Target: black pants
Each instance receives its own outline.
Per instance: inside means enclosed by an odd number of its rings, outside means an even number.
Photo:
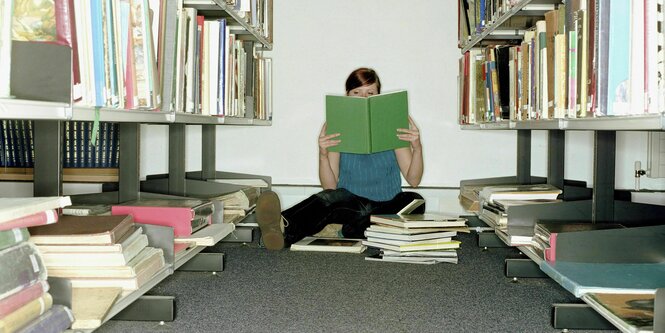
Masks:
[[[370,226],[370,214],[395,214],[415,199],[422,199],[422,196],[414,192],[400,192],[392,200],[381,202],[374,201],[353,194],[344,188],[334,190],[325,190],[313,195],[281,213],[286,220],[288,224],[285,228],[285,240],[286,244],[292,244],[307,236],[320,232],[326,225],[334,223],[342,224],[342,234],[347,238],[364,238],[364,231]],[[422,214],[425,210],[424,204],[411,213]]]

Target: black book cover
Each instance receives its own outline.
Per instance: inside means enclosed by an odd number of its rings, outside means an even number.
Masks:
[[[501,111],[501,119],[509,119],[510,115],[509,107],[510,101],[510,87],[509,54],[510,46],[497,46],[495,49],[496,65],[499,84],[499,96]]]

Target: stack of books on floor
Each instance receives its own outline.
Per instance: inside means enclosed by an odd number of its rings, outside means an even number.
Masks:
[[[136,226],[131,216],[127,215],[109,216],[68,216],[62,215],[56,224],[28,228],[32,235],[31,240],[42,255],[44,263],[50,276],[69,279],[74,290],[72,301],[76,321],[71,326],[75,329],[93,329],[101,325],[104,317],[116,300],[143,286],[161,270],[166,266],[162,249],[148,246],[148,239],[141,227]],[[94,302],[90,302],[90,295],[95,295]],[[88,317],[91,313],[95,313],[95,318]]]
[[[470,232],[466,225],[466,219],[434,214],[408,214],[406,215],[373,215],[369,218],[372,224],[365,232],[366,240],[361,243],[367,246],[379,249],[381,253],[366,257],[365,260],[377,261],[420,264],[453,263],[458,263],[457,250],[460,246],[460,242],[452,239],[460,232]]]
[[[483,187],[479,194],[481,205],[479,218],[490,226],[494,228],[497,235],[510,245],[531,245],[534,232],[533,224],[529,225],[510,225],[509,214],[510,208],[518,206],[548,204],[560,202],[557,198],[563,191],[551,185],[545,184],[539,184],[537,185],[509,185],[489,186]]]
[[[42,256],[38,250],[30,241],[27,227],[47,224],[52,225],[58,221],[57,210],[71,204],[69,197],[39,197],[37,198],[1,198],[0,203],[0,332],[62,332],[71,326],[73,319],[70,309],[61,305],[53,304],[53,299],[49,292],[49,285],[47,281],[47,272]]]

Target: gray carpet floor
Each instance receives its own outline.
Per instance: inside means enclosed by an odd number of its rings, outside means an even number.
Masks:
[[[578,302],[572,295],[550,279],[545,278],[513,280],[504,276],[504,258],[520,255],[515,248],[494,248],[484,251],[478,247],[475,234],[457,236],[462,242],[458,264],[420,265],[364,261],[365,254],[344,254],[282,251],[270,252],[256,244],[220,243],[209,251],[225,253],[225,270],[218,275],[196,272],[177,272],[158,285],[150,294],[176,296],[176,319],[161,326],[153,322],[109,321],[95,332],[391,332],[562,332],[551,327],[551,304]]]

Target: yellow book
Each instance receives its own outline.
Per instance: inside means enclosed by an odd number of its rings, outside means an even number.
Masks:
[[[123,289],[115,287],[113,288],[72,288],[72,309],[75,320],[72,325],[71,329],[94,329],[102,325],[104,319],[120,294]]]
[[[10,333],[15,332],[35,319],[50,309],[52,305],[52,298],[49,293],[45,293],[41,297],[34,300],[21,307],[0,320],[0,333]]]

